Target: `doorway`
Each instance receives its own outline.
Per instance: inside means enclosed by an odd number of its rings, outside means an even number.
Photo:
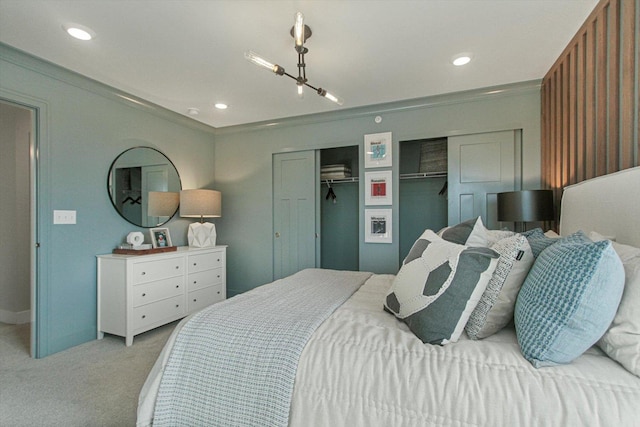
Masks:
[[[0,246],[0,321],[5,331],[9,328],[21,337],[17,340],[32,357],[36,357],[35,332],[35,314],[36,252],[35,248],[36,236],[35,206],[36,196],[36,110],[25,106],[0,99],[0,197],[2,201],[0,208],[0,214],[3,220],[0,224],[0,232],[4,240],[12,244]]]

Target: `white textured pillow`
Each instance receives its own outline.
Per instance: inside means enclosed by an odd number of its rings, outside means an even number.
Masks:
[[[527,239],[520,234],[500,240],[491,247],[500,257],[496,268],[478,304],[471,315],[465,329],[471,339],[482,339],[494,334],[503,328],[512,320],[518,293],[534,261],[533,255]]]
[[[487,246],[490,247],[499,241],[513,236],[516,234],[514,231],[506,230],[492,230],[486,229],[487,242]]]
[[[618,362],[635,375],[640,377],[640,248],[613,242],[613,248],[621,259],[625,273],[625,285],[621,301],[613,321],[608,330],[600,340],[597,345],[612,358]],[[589,237],[593,240],[606,240],[604,236],[592,232]]]

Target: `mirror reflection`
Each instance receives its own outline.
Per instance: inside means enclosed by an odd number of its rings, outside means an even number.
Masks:
[[[178,209],[179,200],[178,195],[181,189],[181,183],[179,175],[173,163],[162,152],[150,147],[134,147],[123,152],[115,159],[110,168],[107,185],[110,198],[115,209],[123,218],[134,225],[147,228],[156,227],[169,221]],[[158,209],[158,199],[162,199],[162,209]]]

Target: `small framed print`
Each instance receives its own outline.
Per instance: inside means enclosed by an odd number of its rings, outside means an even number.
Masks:
[[[153,248],[157,248],[170,247],[172,246],[169,229],[167,228],[151,228],[149,232],[150,232],[151,239]]]
[[[365,209],[365,243],[392,243],[392,209]]]
[[[387,171],[365,172],[365,205],[392,205],[392,170]]]
[[[387,133],[368,134],[364,136],[365,162],[365,168],[390,167],[392,166],[392,132],[385,132]]]

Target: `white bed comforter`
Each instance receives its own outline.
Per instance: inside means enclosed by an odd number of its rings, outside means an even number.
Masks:
[[[640,426],[640,380],[595,348],[569,365],[535,369],[521,355],[513,329],[508,328],[482,341],[472,341],[463,337],[459,342],[442,347],[424,344],[410,332],[404,324],[382,310],[382,300],[393,279],[391,275],[375,275],[316,330],[302,353],[296,377],[290,416],[290,426],[386,426],[587,426]],[[155,392],[167,350],[164,350],[141,392],[138,415],[139,425],[147,425],[152,416]]]

